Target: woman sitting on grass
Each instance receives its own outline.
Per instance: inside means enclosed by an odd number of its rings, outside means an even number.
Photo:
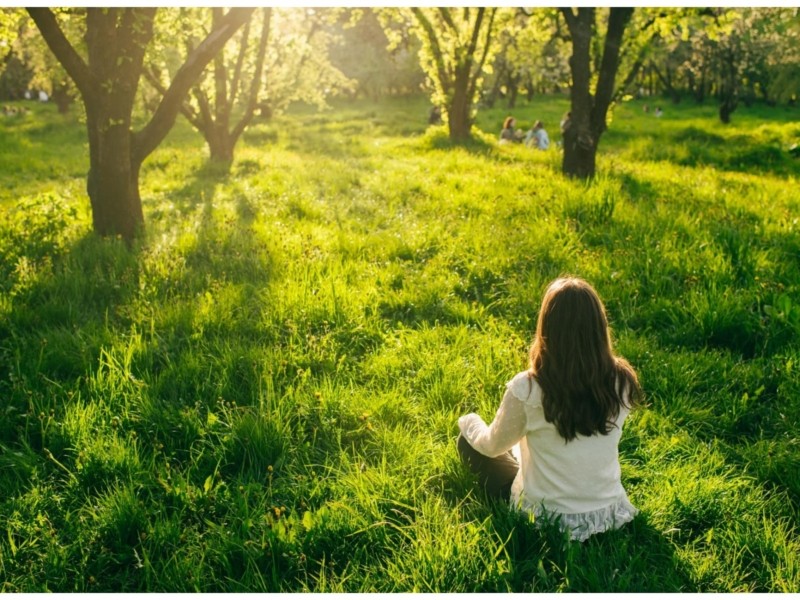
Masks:
[[[618,447],[623,422],[641,393],[636,373],[627,361],[613,354],[604,306],[594,289],[586,281],[576,278],[560,278],[551,283],[543,298],[534,339],[530,352],[530,369],[518,374],[508,382],[504,396],[493,421],[489,427],[475,412],[459,418],[458,452],[491,497],[511,500],[512,505],[534,514],[537,519],[557,521],[570,535],[571,539],[583,541],[593,534],[620,527],[634,518],[637,510],[629,501],[621,483]]]
[[[545,129],[541,120],[537,120],[526,136],[525,141],[525,146],[536,148],[540,150],[548,150],[550,143],[549,137]]]
[[[511,142],[520,142],[522,137],[522,132],[515,129],[516,121],[513,117],[509,116],[504,120],[502,129],[499,138],[499,144],[505,144]]]

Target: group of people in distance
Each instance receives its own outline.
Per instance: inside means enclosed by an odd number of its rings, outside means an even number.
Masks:
[[[656,106],[654,112],[655,117],[659,118],[663,116],[663,111],[661,107],[660,106]],[[645,113],[649,113],[650,109],[648,104],[644,104],[643,108],[643,112]]]
[[[499,140],[500,144],[505,144],[515,142],[519,142],[523,143],[528,147],[536,148],[540,150],[547,150],[550,145],[550,140],[542,122],[538,119],[526,134],[520,129],[516,129],[516,119],[509,115],[504,121],[502,129],[500,133]]]

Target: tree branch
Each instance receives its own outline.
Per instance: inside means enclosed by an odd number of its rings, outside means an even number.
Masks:
[[[228,115],[232,114],[233,109],[238,92],[242,69],[249,41],[250,28],[252,20],[248,20],[244,27],[243,31],[236,63],[231,81],[229,83],[229,94],[226,112]]]
[[[70,43],[59,26],[53,13],[49,8],[28,8],[26,9],[44,38],[47,45],[75,83],[85,102],[89,102],[95,90],[96,83],[87,65]]]
[[[212,113],[210,103],[208,97],[202,87],[198,86],[194,86],[192,90],[195,97],[198,103],[200,114],[197,122],[201,124],[198,128],[204,135],[211,134],[215,123],[214,116]]]
[[[629,7],[610,8],[608,24],[603,53],[595,96],[594,106],[592,110],[592,123],[595,134],[599,136],[605,129],[605,114],[614,95],[614,84],[619,62],[620,48],[625,29],[633,14],[634,9]]]
[[[425,33],[431,49],[437,69],[440,84],[446,95],[450,87],[449,77],[443,56],[436,33],[428,19],[420,8],[414,7],[411,10]]]
[[[452,16],[448,8],[441,7],[437,9],[442,19],[453,31],[457,33],[458,29],[455,23],[452,18]]]
[[[483,19],[485,12],[485,7],[480,7],[477,14],[476,19],[468,48],[467,56],[472,57],[475,51],[480,35],[480,29]]]
[[[474,77],[471,79],[468,93],[470,98],[474,98],[475,89],[477,84],[477,81],[487,58],[490,45],[493,23],[498,8],[492,8],[490,15],[489,22],[486,34],[485,43],[482,55],[476,68]]]
[[[261,36],[256,61],[255,70],[251,84],[250,94],[244,115],[234,129],[232,135],[233,139],[237,140],[252,119],[257,105],[259,91],[261,86],[267,45],[270,31],[272,8],[263,8],[264,13]]]
[[[214,76],[215,98],[214,104],[216,123],[223,123],[226,129],[228,125],[227,101],[228,99],[227,84],[227,75],[223,48],[214,57]],[[223,9],[218,7],[212,7],[212,30],[216,28],[223,16]]]
[[[617,99],[622,96],[635,79],[643,65],[643,60],[640,56],[632,66],[626,77],[621,85],[614,94],[614,99]]]
[[[577,16],[573,12],[571,8],[558,8],[559,12],[563,15],[567,24],[569,30],[572,31],[577,24]]]
[[[123,10],[119,31],[119,48],[132,48],[132,53],[128,56],[118,56],[122,59],[118,66],[120,74],[119,79],[129,86],[136,86],[138,82],[138,74],[142,69],[146,48],[153,36],[153,23],[157,8],[127,8]]]
[[[671,91],[671,85],[667,81],[665,77],[661,72],[653,61],[650,61],[650,66],[657,77],[668,91]]]
[[[143,72],[145,79],[163,96],[167,90],[161,82],[155,67],[151,65],[149,68],[145,68]],[[186,101],[181,103],[180,111],[189,122],[200,131],[202,131],[201,124],[197,115]]]

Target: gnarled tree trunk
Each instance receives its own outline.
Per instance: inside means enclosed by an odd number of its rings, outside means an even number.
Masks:
[[[572,76],[571,95],[571,114],[569,125],[564,132],[564,156],[561,170],[568,176],[588,178],[595,174],[597,149],[600,137],[606,128],[606,116],[615,91],[615,79],[619,64],[620,47],[624,31],[633,13],[633,8],[611,8],[595,94],[591,95],[591,57],[590,52],[595,16],[595,8],[577,8],[577,14],[571,9],[563,7],[562,11],[570,32],[573,51],[569,61]]]

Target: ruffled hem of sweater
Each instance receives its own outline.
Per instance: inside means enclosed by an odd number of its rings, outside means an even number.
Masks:
[[[569,532],[571,540],[584,541],[594,534],[616,529],[633,520],[638,511],[630,502],[626,495],[612,504],[600,509],[582,513],[561,513],[547,510],[542,506],[534,507],[531,511],[535,518],[534,522],[540,525],[544,522],[556,522],[563,531]]]

